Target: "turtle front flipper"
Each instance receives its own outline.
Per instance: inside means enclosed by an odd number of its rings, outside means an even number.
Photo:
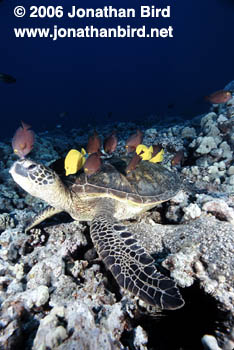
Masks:
[[[177,309],[183,306],[184,302],[174,281],[158,272],[154,264],[154,260],[138,243],[132,236],[127,227],[118,222],[112,217],[102,214],[95,217],[91,224],[91,236],[94,244],[99,256],[110,270],[120,286],[135,295],[146,303],[155,307],[159,307],[163,310],[168,309],[172,310]]]
[[[59,213],[62,212],[60,209],[57,209],[53,207],[49,206],[46,207],[46,208],[36,215],[33,218],[27,225],[25,228],[25,233],[39,224],[45,220],[53,216],[54,215]]]

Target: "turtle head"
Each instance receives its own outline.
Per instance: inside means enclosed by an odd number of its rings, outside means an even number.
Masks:
[[[65,190],[64,186],[58,175],[54,171],[47,167],[43,165],[29,159],[23,158],[16,161],[11,167],[9,171],[15,182],[27,192],[33,196],[37,197],[44,200],[48,203],[53,206],[58,203],[58,194],[64,192],[63,189]]]

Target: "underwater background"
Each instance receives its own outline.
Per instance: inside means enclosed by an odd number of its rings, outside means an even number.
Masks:
[[[1,94],[0,171],[0,349],[107,350],[234,350],[234,263],[233,258],[234,236],[234,49],[233,41],[234,0],[157,0],[144,2],[129,0],[93,1],[59,0],[34,2],[29,0],[0,0],[0,90]],[[158,270],[175,281],[185,302],[184,306],[177,310],[163,311],[158,315],[146,314],[136,299],[124,294],[103,264],[97,260],[90,234],[90,223],[74,221],[66,212],[55,215],[34,228],[30,225],[47,206],[44,196],[47,192],[46,185],[39,195],[30,195],[36,183],[41,163],[48,167],[49,174],[56,172],[67,185],[85,175],[90,183],[93,175],[102,181],[103,168],[110,163],[121,164],[121,177],[133,177],[144,162],[151,169],[164,169],[168,175],[166,185],[153,183],[160,194],[158,206],[123,222],[152,257]],[[55,41],[50,38],[15,38],[14,28],[53,28],[55,24],[61,28],[93,26],[99,28],[122,26],[173,27],[173,38],[59,38]],[[71,11],[72,6],[94,8],[107,6],[133,8],[137,11],[137,18],[28,18],[29,8],[33,6],[63,6],[64,12]],[[171,18],[139,18],[140,5],[160,7],[171,6]],[[22,18],[16,18],[13,13],[16,6],[24,6],[27,14]],[[32,180],[29,190],[21,186],[28,171]],[[168,201],[164,202],[168,187],[176,194]],[[60,190],[56,189],[55,196],[60,197]],[[24,172],[19,164],[26,164]],[[177,186],[182,187],[176,195]]]
[[[154,123],[171,116],[179,116],[185,119],[190,119],[198,114],[205,113],[209,110],[209,103],[204,101],[204,96],[221,89],[233,79],[234,71],[233,24],[234,4],[232,0],[181,1],[175,3],[171,1],[148,1],[144,5],[133,1],[93,1],[53,1],[52,6],[62,5],[66,9],[70,9],[72,5],[83,7],[102,7],[109,4],[115,7],[132,7],[137,10],[142,5],[161,7],[171,5],[171,18],[130,18],[123,19],[117,18],[98,19],[92,18],[78,19],[64,18],[30,18],[26,15],[22,18],[16,18],[13,13],[15,6],[22,5],[27,9],[34,4],[28,0],[15,1],[3,0],[0,3],[0,72],[12,75],[17,81],[13,84],[6,84],[0,80],[1,102],[1,119],[5,121],[1,125],[1,138],[12,137],[21,120],[31,125],[35,132],[50,130],[58,126],[66,130],[76,127],[86,126],[88,123],[92,126],[121,121],[144,121],[149,115],[153,116]],[[153,39],[135,38],[80,38],[61,38],[55,41],[43,38],[16,38],[13,29],[19,27],[51,27],[55,24],[64,27],[78,27],[92,24],[101,27],[109,27],[119,25],[141,26],[145,24],[152,27],[164,27],[173,26],[174,38],[157,38]],[[36,5],[45,5],[44,1]]]

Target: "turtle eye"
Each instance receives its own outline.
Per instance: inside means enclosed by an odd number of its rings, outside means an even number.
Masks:
[[[31,164],[28,168],[28,170],[32,170],[36,168],[36,165],[35,164]]]

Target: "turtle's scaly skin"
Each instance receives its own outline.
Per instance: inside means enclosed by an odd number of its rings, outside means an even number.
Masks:
[[[110,270],[120,286],[138,297],[148,305],[154,306],[153,310],[164,309],[176,309],[183,306],[183,301],[177,288],[173,280],[165,276],[158,272],[154,264],[154,260],[139,244],[132,236],[127,227],[118,222],[110,221],[109,218],[111,205],[108,210],[100,212],[91,223],[91,237],[98,254],[105,264]]]
[[[117,221],[128,218],[152,208],[161,202],[172,198],[180,188],[179,178],[174,174],[160,165],[142,161],[136,169],[129,174],[125,174],[128,158],[111,159],[110,163],[105,163],[99,172],[89,177],[83,173],[69,176],[63,183],[58,175],[49,168],[27,159],[22,159],[14,163],[10,172],[15,181],[24,189],[32,195],[40,198],[49,203],[51,207],[35,218],[27,229],[31,228],[56,213],[66,211],[76,220],[86,220],[91,221],[91,237],[98,254],[112,273],[121,287],[139,298],[149,305],[163,309],[176,309],[182,307],[184,303],[173,280],[159,273],[155,267],[153,258],[142,248],[125,226]]]

